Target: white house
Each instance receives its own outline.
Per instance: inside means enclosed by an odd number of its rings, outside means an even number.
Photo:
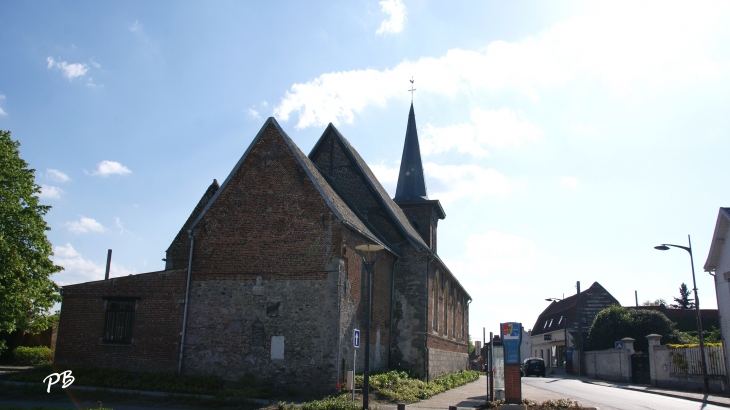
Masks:
[[[723,347],[725,351],[726,369],[730,369],[730,327],[730,212],[730,208],[720,208],[717,219],[709,254],[704,266],[704,270],[714,276],[719,319],[722,337]]]

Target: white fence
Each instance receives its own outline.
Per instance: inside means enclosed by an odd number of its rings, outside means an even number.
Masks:
[[[699,347],[683,347],[679,348],[669,348],[669,366],[670,374],[683,375],[702,375],[701,356]],[[725,364],[722,347],[718,346],[709,347],[705,346],[705,356],[707,367],[708,375],[724,376],[726,373]]]

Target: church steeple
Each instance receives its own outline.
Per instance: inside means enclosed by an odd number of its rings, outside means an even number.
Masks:
[[[424,175],[416,126],[413,104],[411,103],[407,126],[405,142],[402,157],[399,176],[394,201],[397,203],[411,201],[419,201],[428,200]]]

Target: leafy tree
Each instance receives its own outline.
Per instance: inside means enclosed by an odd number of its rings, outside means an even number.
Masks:
[[[694,299],[689,297],[690,295],[690,291],[685,283],[682,283],[679,288],[680,296],[679,298],[673,298],[676,303],[670,306],[674,308],[687,309],[695,309]]]
[[[468,338],[468,353],[470,354],[474,351],[475,347],[475,346],[472,341],[471,335],[469,333]]]
[[[634,347],[636,351],[648,352],[648,341],[645,337],[650,334],[657,334],[662,335],[661,344],[680,342],[679,334],[674,325],[663,313],[653,310],[646,310],[630,309],[616,305],[604,309],[598,313],[589,331],[587,346],[587,350],[596,350],[614,348],[614,342],[627,337],[635,338]]]
[[[39,332],[49,327],[53,319],[48,310],[57,302],[61,300],[58,287],[49,276],[64,269],[53,264],[49,257],[53,254],[51,244],[44,233],[50,229],[43,218],[51,207],[39,204],[40,187],[34,182],[34,169],[28,169],[28,164],[20,158],[18,148],[20,143],[11,139],[10,131],[0,131],[0,332],[12,332],[17,329]],[[4,341],[0,341],[0,352],[6,348]]]
[[[667,301],[662,298],[660,298],[653,301],[648,300],[643,302],[642,305],[645,306],[667,306]]]

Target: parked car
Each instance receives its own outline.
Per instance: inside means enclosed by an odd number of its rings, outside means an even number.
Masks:
[[[537,358],[533,357],[524,360],[521,368],[521,376],[527,376],[534,375],[538,376],[545,377],[546,370],[543,358]]]

